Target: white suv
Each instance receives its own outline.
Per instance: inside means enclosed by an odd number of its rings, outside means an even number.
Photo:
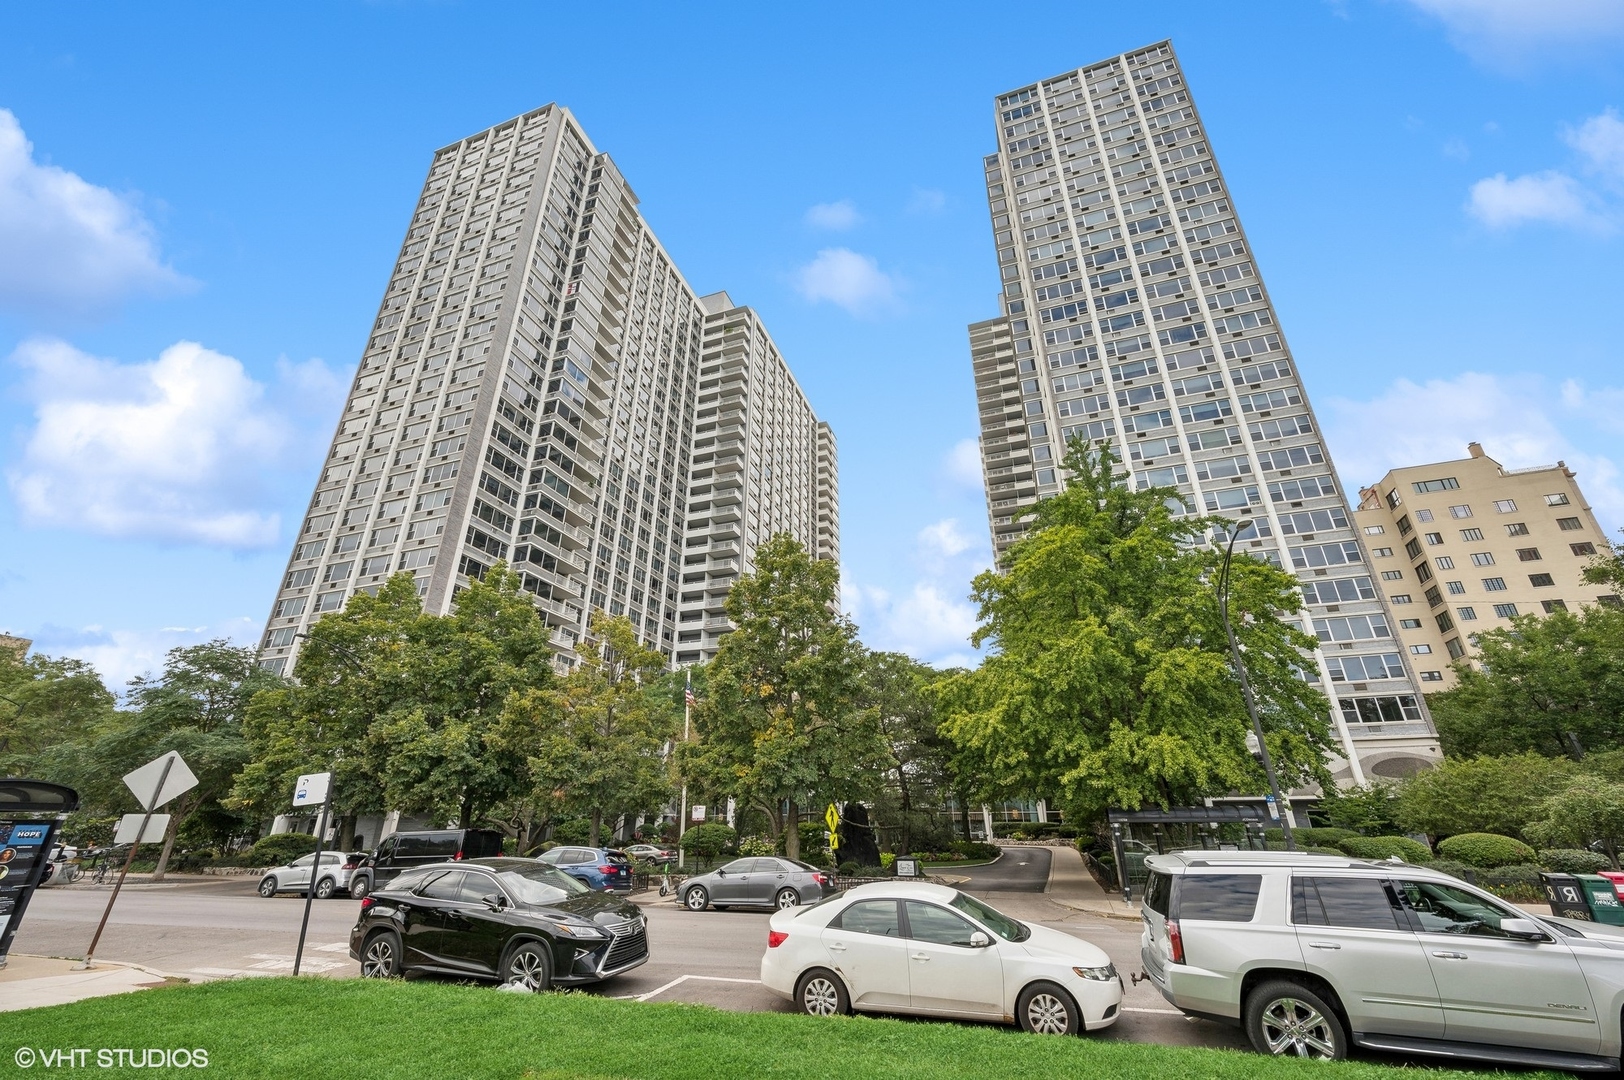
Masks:
[[[1414,1055],[1492,1060],[1504,1063],[1582,1071],[1619,1068],[1624,992],[1624,928],[1529,915],[1448,875],[1413,865],[1291,853],[1192,851],[1148,857],[1141,952],[1147,974],[1168,1001],[1190,1015],[1242,1025],[1258,1052],[1326,1058],[1345,1058],[1350,1045]]]

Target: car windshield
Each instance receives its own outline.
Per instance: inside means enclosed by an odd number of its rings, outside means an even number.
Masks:
[[[1017,942],[1026,940],[1030,935],[1030,929],[1020,922],[1008,917],[978,900],[963,893],[956,893],[951,906],[975,918],[994,933],[1005,940]]]
[[[592,891],[589,887],[575,878],[549,865],[539,863],[532,867],[498,872],[497,877],[519,904],[543,906],[557,903],[570,897]]]

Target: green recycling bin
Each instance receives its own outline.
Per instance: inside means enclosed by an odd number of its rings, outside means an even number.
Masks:
[[[1575,876],[1582,890],[1595,922],[1612,925],[1624,926],[1624,906],[1621,902],[1613,882],[1599,875],[1581,874]]]

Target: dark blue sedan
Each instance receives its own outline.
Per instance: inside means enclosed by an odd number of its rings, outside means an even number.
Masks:
[[[597,891],[621,893],[632,891],[633,879],[631,860],[623,851],[613,849],[561,846],[552,849],[539,856],[540,861],[554,866]]]

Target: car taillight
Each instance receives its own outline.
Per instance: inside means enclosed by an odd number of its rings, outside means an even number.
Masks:
[[[372,907],[375,903],[374,897],[366,896],[360,902],[360,908],[362,913],[364,913]]]
[[[1166,923],[1170,949],[1170,958],[1173,963],[1184,963],[1184,951],[1180,929],[1176,921],[1170,920]]]
[[[343,864],[343,869],[352,870],[358,867],[359,863],[355,861],[351,861]]]
[[[782,944],[789,936],[786,932],[770,930],[768,936],[768,944],[769,948],[775,948]]]
[[[464,854],[462,850],[458,850],[452,857],[454,861],[462,860],[464,858]]]
[[[617,873],[619,868],[612,864],[605,864],[598,867],[598,871],[602,874],[608,875]]]
[[[825,875],[816,872],[811,875],[814,882],[821,886],[827,884]]]

